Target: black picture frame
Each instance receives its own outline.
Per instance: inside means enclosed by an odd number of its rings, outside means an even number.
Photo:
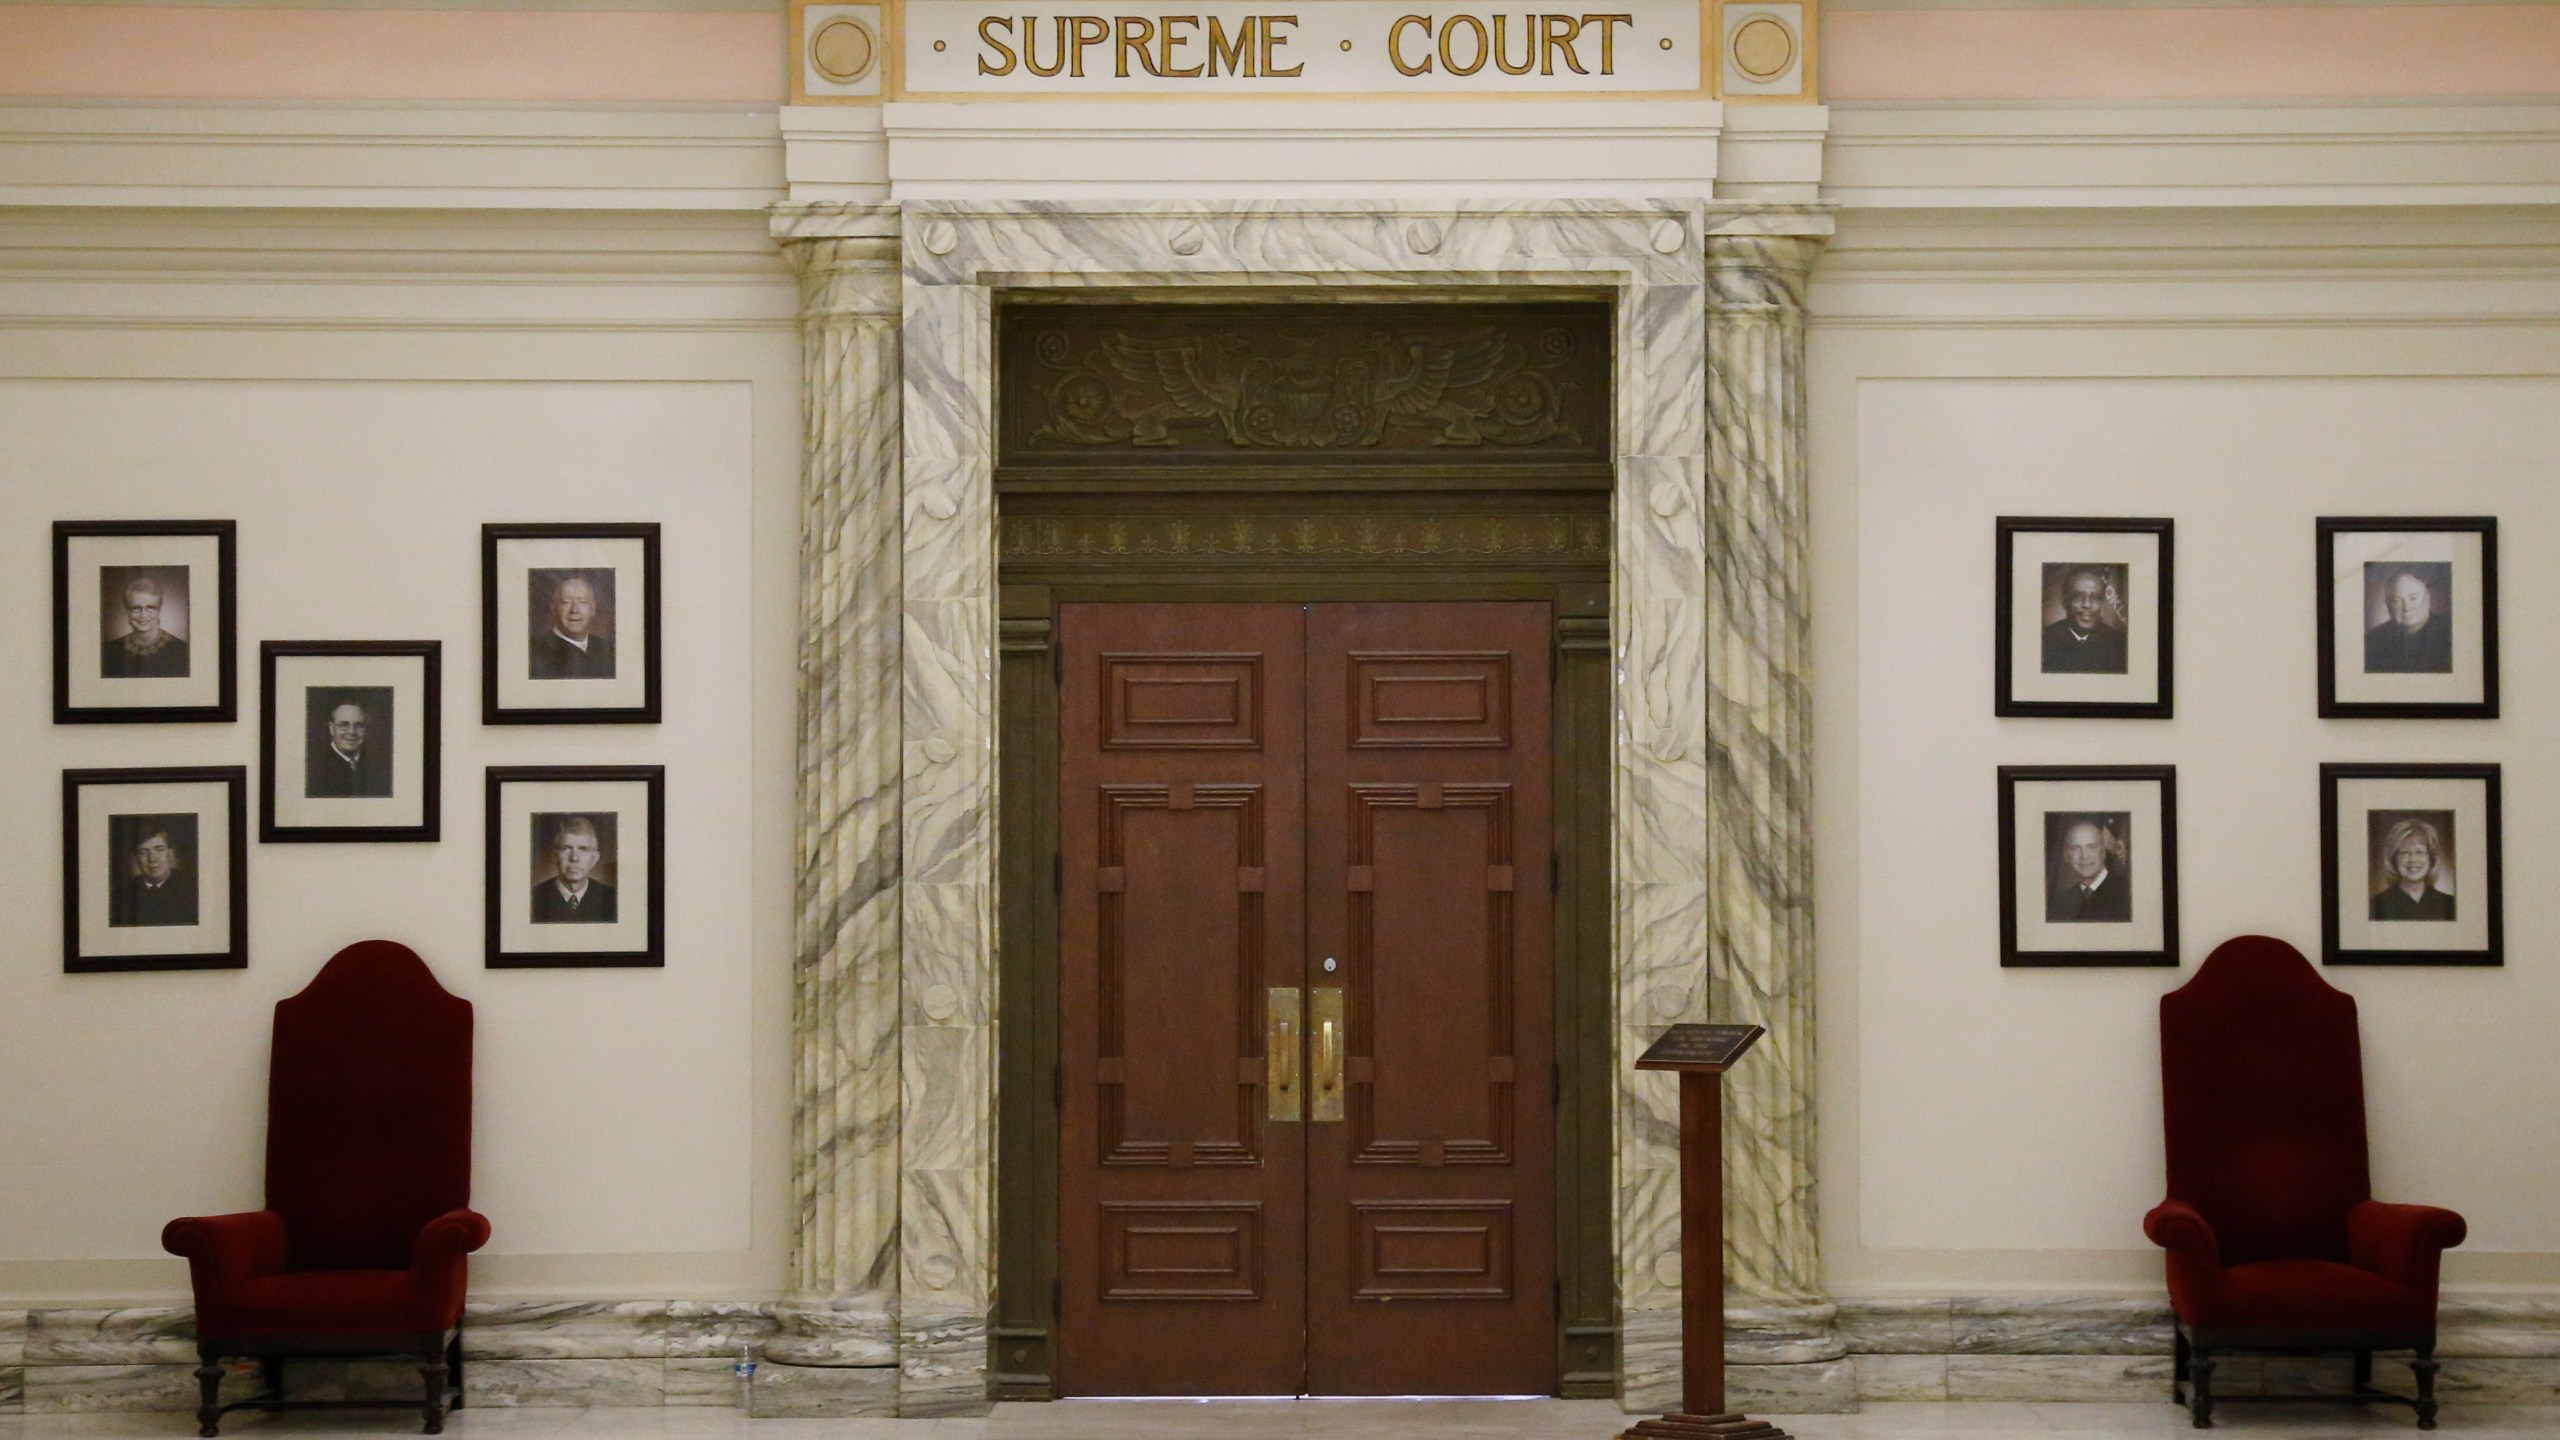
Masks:
[[[662,716],[661,526],[654,522],[627,523],[491,523],[482,526],[482,720],[487,725],[657,724]],[[510,688],[539,689],[590,684],[588,680],[544,679],[518,669],[508,658],[517,652],[517,639],[502,600],[502,553],[517,544],[561,550],[580,543],[637,542],[640,550],[639,594],[642,618],[638,655],[643,668],[640,698],[616,703],[570,703],[558,693],[541,702],[506,698]],[[615,647],[615,666],[631,653],[620,630],[621,607],[616,606],[608,643]]]
[[[494,969],[574,968],[659,968],[665,965],[665,768],[661,766],[539,766],[487,768],[485,786],[484,896],[486,967]],[[645,941],[638,946],[543,950],[509,947],[507,909],[513,899],[526,893],[526,876],[509,870],[505,836],[516,816],[506,798],[507,787],[520,784],[557,784],[643,785],[645,789],[645,912],[639,924]],[[628,876],[617,874],[616,887],[627,888]]]
[[[260,842],[265,843],[387,843],[434,842],[440,838],[442,688],[440,640],[400,641],[266,641],[260,646]],[[415,746],[419,759],[416,823],[404,824],[359,823],[339,824],[292,823],[279,815],[278,788],[303,778],[307,756],[285,751],[281,743],[279,692],[280,661],[328,659],[415,659],[420,665],[417,735],[389,737],[396,747]],[[385,777],[396,796],[400,775],[399,750],[393,749]]]
[[[2430,517],[2319,517],[2316,523],[2316,585],[2318,713],[2321,718],[2432,719],[2496,719],[2499,714],[2499,636],[2496,517],[2490,516],[2438,516]],[[2340,543],[2350,537],[2376,534],[2478,536],[2478,604],[2476,620],[2469,628],[2460,624],[2460,606],[2446,596],[2453,636],[2447,642],[2447,690],[2460,689],[2461,629],[2470,628],[2477,634],[2476,693],[2439,699],[2376,700],[2342,697],[2337,590]],[[2447,572],[2446,587],[2466,591],[2454,573],[2454,562],[2424,561],[2419,566],[2442,566]],[[2360,662],[2348,679],[2369,683],[2371,674]],[[2371,641],[2364,641],[2364,661],[2372,659]]]
[[[2001,717],[2169,719],[2174,715],[2174,520],[2168,518],[2000,516],[1995,523],[1994,714]],[[2128,684],[2139,678],[2139,644],[2146,628],[2151,639],[2150,673],[2155,679],[2147,695],[2073,699],[2031,693],[2037,686],[2019,684],[2017,634],[2022,625],[2014,609],[2021,599],[2015,580],[2017,551],[2023,536],[2074,535],[2128,539],[2122,559],[2084,562],[2094,568],[2129,570],[2142,537],[2148,537],[2155,551],[2156,593],[2149,598],[2149,624],[2124,627]],[[2043,632],[2044,591],[2036,591],[2037,617],[2029,628]]]
[[[1998,855],[2001,965],[2007,968],[2093,967],[2175,967],[2179,965],[2179,894],[2175,766],[2164,765],[2054,766],[2003,766],[1998,769]],[[2019,802],[2021,789],[2043,783],[2125,783],[2158,787],[2149,824],[2157,826],[2158,840],[2152,852],[2158,867],[2157,944],[2126,947],[2028,948],[2021,919]],[[2133,892],[2125,898],[2128,925],[2144,921],[2139,898],[2142,887],[2128,876]],[[2049,845],[2048,837],[2037,836],[2037,854],[2041,861]],[[2043,828],[2050,829],[2055,813],[2047,812]]]
[[[62,954],[65,973],[99,973],[247,968],[248,961],[248,864],[246,768],[216,767],[75,768],[62,773]],[[213,784],[221,787],[223,813],[218,820],[228,848],[227,874],[217,882],[228,897],[227,941],[221,949],[120,953],[87,951],[83,938],[83,863],[94,855],[92,841],[114,842],[86,832],[81,815],[82,792],[92,788],[160,784]],[[191,909],[205,889],[200,874],[188,896]],[[194,816],[196,836],[209,827],[201,810]],[[202,850],[182,861],[192,870]]]
[[[237,720],[238,627],[237,622],[237,523],[229,520],[56,521],[52,528],[53,719],[55,724],[190,723],[225,723]],[[213,540],[215,547],[214,591],[217,603],[211,661],[216,670],[215,698],[198,704],[115,704],[81,700],[77,689],[135,683],[132,679],[74,677],[73,572],[95,573],[75,562],[74,545],[82,541],[173,537]],[[184,639],[192,656],[201,637],[192,628]]]
[[[2323,965],[2502,967],[2504,962],[2502,794],[2501,766],[2493,763],[2324,763],[2319,769],[2322,860]],[[2341,787],[2359,781],[2408,781],[2479,787],[2476,827],[2469,836],[2485,853],[2466,857],[2462,834],[2437,839],[2440,848],[2449,839],[2453,853],[2432,855],[2438,866],[2423,883],[2431,891],[2448,861],[2460,861],[2456,874],[2477,873],[2479,885],[2456,883],[2444,917],[2413,915],[2407,919],[2459,922],[2459,903],[2470,895],[2484,901],[2480,944],[2455,948],[2350,944],[2350,919],[2341,907],[2353,903],[2341,868],[2342,843],[2358,837],[2342,833]],[[2402,809],[2367,812],[2366,853],[2388,846],[2388,833],[2378,843],[2370,835],[2376,817],[2397,814],[2418,817],[2437,807],[2421,794]],[[2393,919],[2368,910],[2363,919],[2379,922]],[[2450,806],[2457,831],[2461,831],[2458,802]],[[2368,891],[2368,907],[2378,896]]]

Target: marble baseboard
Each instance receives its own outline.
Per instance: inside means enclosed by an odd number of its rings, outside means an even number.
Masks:
[[[754,1380],[750,1413],[754,1418],[889,1418],[899,1415],[900,1375],[895,1367],[810,1367],[767,1363],[759,1368]]]
[[[2160,1399],[2169,1393],[2172,1363],[2168,1355],[2037,1355],[1953,1355],[1946,1357],[1945,1399],[1952,1401],[2016,1401],[2070,1403],[2134,1403]]]
[[[114,1412],[193,1411],[199,1402],[193,1362],[186,1364],[89,1364],[25,1366],[20,1410],[27,1415]],[[247,1398],[257,1390],[257,1375],[235,1372],[225,1376],[221,1393],[225,1401]]]
[[[1833,1414],[1854,1412],[1858,1407],[1857,1374],[1852,1360],[1836,1360],[1783,1364],[1737,1364],[1726,1367],[1727,1408],[1752,1414]]]
[[[16,1365],[0,1366],[0,1417],[21,1414],[23,1410],[24,1390],[24,1367]]]
[[[587,1407],[659,1407],[666,1401],[665,1362],[661,1359],[631,1358],[567,1358],[553,1359],[466,1360],[464,1371],[465,1398],[469,1405],[490,1408],[550,1406]]]

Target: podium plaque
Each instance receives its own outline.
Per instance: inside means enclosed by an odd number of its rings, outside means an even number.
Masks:
[[[1638,1070],[1672,1071],[1680,1075],[1681,1171],[1682,1411],[1641,1421],[1621,1433],[1620,1440],[1788,1440],[1787,1432],[1770,1423],[1725,1410],[1721,1074],[1744,1055],[1765,1032],[1758,1025],[1685,1024],[1669,1027],[1635,1063]]]

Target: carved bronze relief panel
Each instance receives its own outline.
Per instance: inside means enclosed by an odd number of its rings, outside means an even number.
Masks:
[[[1407,468],[1605,467],[1608,456],[1611,317],[1605,304],[1579,302],[1503,305],[1432,303],[1326,304],[1010,304],[998,319],[999,472],[1114,469],[1140,463],[1251,468],[1390,465]]]

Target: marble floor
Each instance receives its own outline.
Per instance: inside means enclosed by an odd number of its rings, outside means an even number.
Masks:
[[[899,1421],[747,1420],[731,1409],[474,1409],[455,1414],[445,1433],[457,1440],[1176,1440],[1348,1440],[1398,1436],[1419,1440],[1608,1440],[1627,1420],[1604,1401],[1400,1402],[1323,1401],[1091,1402],[1000,1406],[989,1418]],[[2195,1435],[2182,1413],[2165,1404],[1871,1404],[1860,1415],[1779,1417],[1796,1440],[1958,1440],[2050,1436],[2076,1440],[2159,1440]],[[2306,1440],[2416,1433],[2405,1410],[2242,1404],[2218,1419],[2216,1432],[2236,1440]],[[226,1420],[223,1434],[245,1440],[399,1440],[418,1433],[414,1422],[390,1410],[238,1416]],[[184,1414],[127,1414],[0,1416],[0,1440],[192,1440],[194,1426]],[[2448,1407],[2440,1431],[2476,1440],[2549,1440],[2560,1435],[2560,1407]]]

